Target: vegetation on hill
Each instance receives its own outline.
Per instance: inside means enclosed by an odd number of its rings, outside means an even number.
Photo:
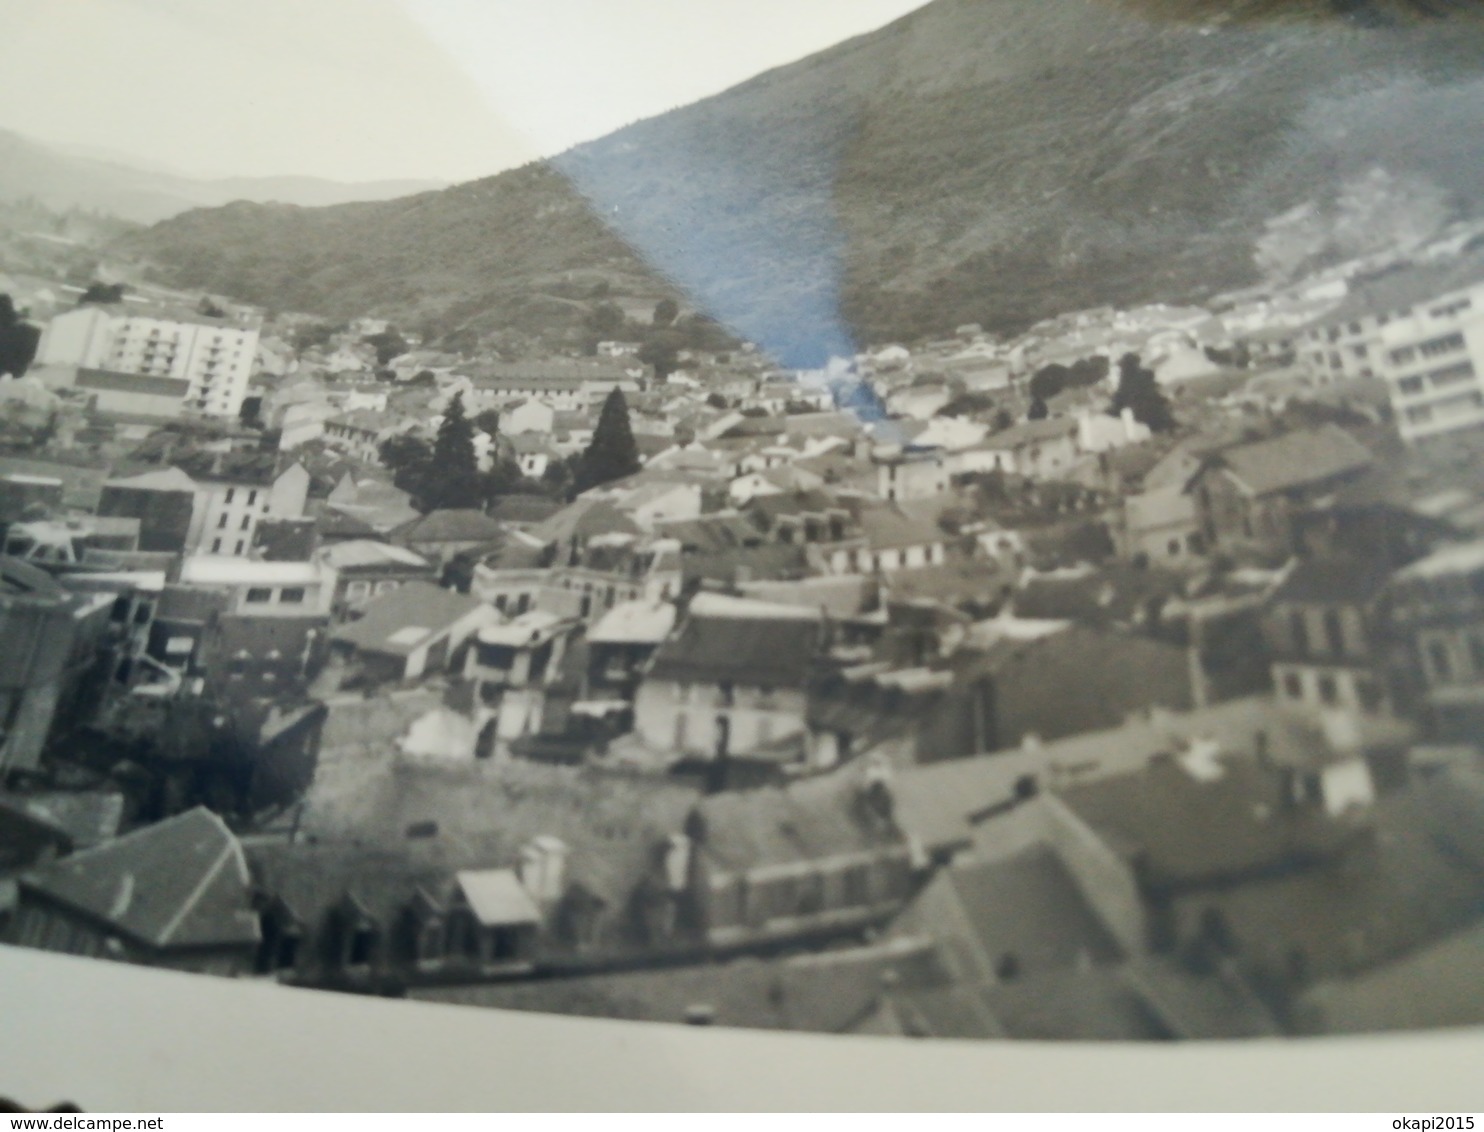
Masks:
[[[314,209],[242,204],[185,214],[120,242],[160,266],[170,283],[337,318],[377,312],[408,328],[509,327],[590,337],[601,303],[676,293],[789,364],[812,365],[865,341],[923,337],[972,321],[1006,333],[1068,308],[1202,297],[1391,240],[1391,228],[1484,213],[1476,156],[1484,147],[1484,23],[1469,15],[1426,19],[1425,12],[1468,12],[1457,4],[1359,0],[1219,4],[1197,0],[938,0],[894,24],[680,110],[626,128],[552,160],[446,190],[387,202]],[[1276,253],[1295,229],[1304,235],[1299,265]]]

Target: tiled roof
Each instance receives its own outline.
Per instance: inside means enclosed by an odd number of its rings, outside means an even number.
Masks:
[[[803,688],[821,644],[822,627],[814,620],[711,617],[692,617],[657,651],[648,678],[687,682],[721,682],[781,688]]]
[[[241,847],[220,818],[203,808],[196,809],[38,869],[22,877],[22,887],[43,893],[52,900],[110,924],[121,933],[154,948],[253,946],[259,941],[258,923],[249,901],[249,876]]]
[[[413,581],[377,598],[368,605],[362,617],[336,629],[332,638],[365,650],[398,655],[407,655],[431,638],[480,608],[482,604],[478,599],[427,583]],[[415,639],[410,632],[415,628],[423,631]]]
[[[446,509],[431,512],[396,528],[391,534],[397,541],[410,544],[448,542],[481,542],[498,540],[505,531],[499,522],[481,511],[473,509]]]
[[[1272,439],[1228,449],[1213,458],[1214,462],[1224,467],[1254,495],[1260,496],[1318,482],[1349,473],[1361,471],[1373,464],[1374,458],[1366,448],[1337,426],[1328,425],[1318,429],[1294,431]]]
[[[697,806],[702,831],[700,849],[719,869],[742,871],[773,865],[905,846],[901,833],[869,812],[863,797],[864,779],[859,766],[848,766],[840,771],[780,787],[725,792],[704,798]]]

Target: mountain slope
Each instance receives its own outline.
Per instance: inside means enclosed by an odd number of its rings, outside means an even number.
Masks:
[[[105,212],[126,220],[150,224],[195,208],[223,205],[236,200],[279,201],[302,205],[330,205],[349,201],[385,200],[440,186],[438,182],[410,180],[346,183],[311,177],[246,177],[198,180],[130,167],[124,164],[64,153],[8,131],[0,130],[0,202],[34,198],[55,210],[75,208]]]
[[[568,272],[588,268],[642,285],[646,271],[669,279],[733,328],[795,364],[814,364],[862,340],[931,333],[971,320],[1007,331],[1066,308],[1194,297],[1255,279],[1254,249],[1272,219],[1306,204],[1323,215],[1361,183],[1390,185],[1393,213],[1421,193],[1442,213],[1484,214],[1484,24],[1472,17],[1428,18],[1362,0],[1306,6],[1183,0],[939,0],[892,25],[678,111],[634,125],[540,165],[408,200],[313,211],[247,206],[181,216],[131,238],[126,246],[160,264],[175,282],[340,316],[363,311],[460,321],[520,317],[520,300]],[[1262,18],[1275,7],[1298,18]]]

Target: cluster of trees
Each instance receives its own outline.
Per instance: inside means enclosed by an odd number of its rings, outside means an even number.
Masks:
[[[1126,408],[1130,409],[1135,419],[1157,433],[1171,431],[1176,425],[1168,399],[1160,387],[1153,371],[1143,366],[1138,355],[1130,353],[1124,355],[1119,361],[1119,382],[1110,407],[1112,413],[1119,414]]]
[[[98,281],[93,281],[86,288],[78,301],[79,306],[87,304],[112,304],[122,302],[127,288],[123,283],[105,284]]]
[[[1053,363],[1042,368],[1033,375],[1029,384],[1031,402],[1029,419],[1044,419],[1049,413],[1048,405],[1050,400],[1065,390],[1091,387],[1103,381],[1109,373],[1108,359],[1099,356],[1079,360],[1070,366]]]
[[[410,344],[393,328],[389,327],[385,332],[364,337],[361,342],[376,349],[377,367],[386,367],[393,359],[409,352]]]
[[[460,394],[449,403],[433,443],[409,434],[392,437],[382,443],[379,451],[383,464],[392,471],[394,484],[411,495],[414,506],[425,512],[444,509],[483,508],[494,498],[511,490],[520,478],[519,472],[498,464],[487,473],[479,470],[475,441],[475,425],[465,412]]]
[[[512,459],[497,459],[489,470],[480,471],[475,442],[476,430],[498,438],[499,411],[487,409],[471,419],[464,408],[461,394],[453,397],[433,442],[411,435],[394,436],[382,443],[378,452],[384,465],[392,471],[394,485],[410,494],[414,506],[424,512],[445,509],[484,509],[503,496],[530,490],[532,485]],[[627,403],[621,391],[615,389],[605,402],[588,449],[568,461],[553,461],[538,487],[553,494],[568,497],[637,472],[642,465],[630,425]]]
[[[685,350],[724,352],[738,348],[739,344],[719,323],[703,314],[693,313],[682,316],[678,302],[668,297],[657,301],[648,324],[629,319],[618,305],[610,301],[599,303],[585,318],[585,345],[591,354],[602,340],[639,343],[638,359],[653,369],[656,379],[662,381],[679,367],[679,354]]]

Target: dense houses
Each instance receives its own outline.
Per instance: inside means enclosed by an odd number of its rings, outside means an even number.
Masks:
[[[1477,943],[1484,892],[1484,754],[1484,412],[1475,380],[1484,258],[1463,238],[1447,253],[1189,305],[1073,311],[1000,342],[971,324],[938,341],[882,344],[821,374],[787,374],[756,352],[681,351],[675,372],[656,376],[624,342],[585,357],[415,348],[379,360],[383,319],[299,339],[292,322],[214,305],[83,304],[52,319],[20,405],[54,423],[0,458],[0,933],[11,942],[127,962],[440,1001],[666,1020],[931,1037],[1230,1038],[1479,1022]],[[432,443],[458,403],[469,420],[483,500],[438,501],[396,456]],[[596,482],[575,480],[612,394],[622,397],[632,461]],[[881,419],[836,408],[868,394]]]

